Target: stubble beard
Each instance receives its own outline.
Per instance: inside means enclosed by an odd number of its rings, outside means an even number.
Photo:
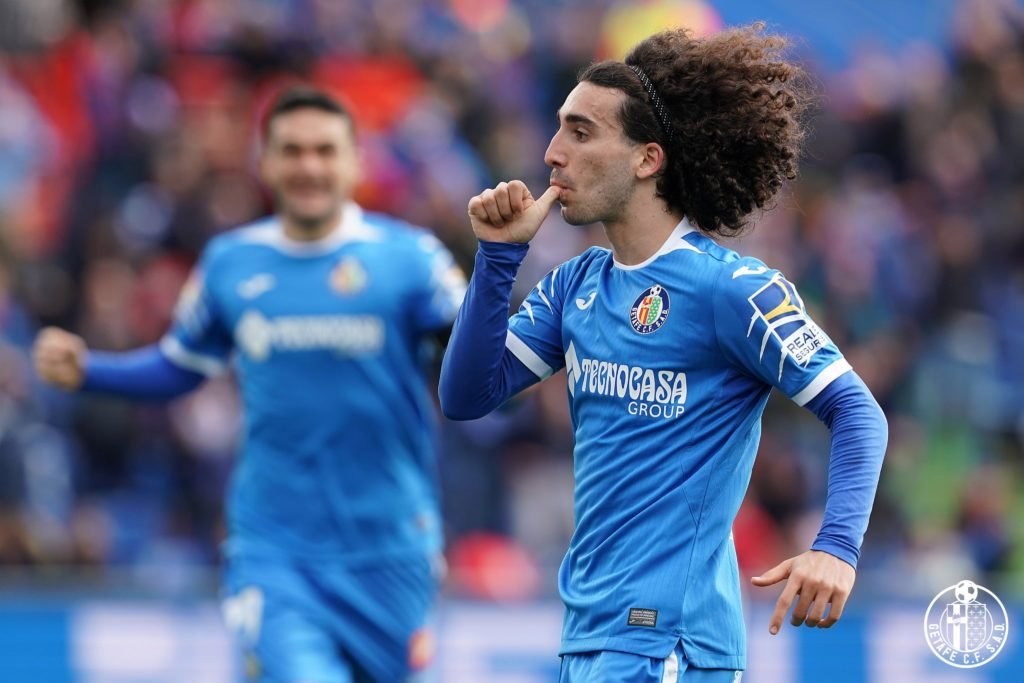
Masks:
[[[569,224],[575,226],[583,226],[598,223],[618,223],[625,209],[630,202],[636,189],[636,185],[631,179],[625,178],[619,182],[613,183],[609,182],[602,187],[595,188],[589,201],[574,202],[574,206],[562,208],[562,217]]]
[[[318,214],[314,215],[298,212],[289,207],[288,203],[281,195],[277,195],[274,200],[277,213],[283,217],[293,226],[304,232],[312,234],[321,232],[326,228],[331,226],[340,219],[343,203],[339,198],[327,209]]]

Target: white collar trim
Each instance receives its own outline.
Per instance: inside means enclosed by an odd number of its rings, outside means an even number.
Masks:
[[[246,236],[248,241],[267,244],[289,254],[299,256],[315,256],[329,253],[345,243],[359,241],[379,241],[382,237],[380,231],[365,223],[363,211],[355,202],[347,202],[343,209],[341,219],[337,227],[320,239],[308,241],[292,239],[285,234],[280,219],[273,220],[270,224],[257,228]]]
[[[640,263],[633,265],[622,264],[613,257],[613,266],[625,270],[635,270],[643,268],[649,265],[659,257],[678,250],[688,250],[700,253],[705,253],[684,239],[685,236],[696,231],[684,217],[677,225],[663,244],[652,256]]]

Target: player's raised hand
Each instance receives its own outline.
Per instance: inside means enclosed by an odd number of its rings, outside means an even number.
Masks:
[[[84,370],[87,348],[83,338],[55,327],[47,327],[40,332],[35,341],[32,352],[34,365],[37,373],[44,381],[70,391],[80,388],[84,380]]]
[[[514,180],[508,183],[503,182],[492,189],[488,189],[470,200],[468,210],[473,230],[478,239],[487,241],[511,243],[525,243],[530,241],[537,232],[559,195],[560,188],[551,186],[536,200],[522,181]]]
[[[790,607],[795,603],[790,621],[793,626],[806,625],[810,627],[829,628],[839,620],[856,579],[856,571],[850,564],[828,553],[811,550],[783,562],[761,575],[750,579],[753,585],[761,587],[770,586],[788,578],[786,585],[777,602],[769,624],[769,633],[777,634]],[[826,618],[825,610],[830,603],[831,607]]]

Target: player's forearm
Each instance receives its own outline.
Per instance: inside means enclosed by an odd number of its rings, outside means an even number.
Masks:
[[[89,352],[86,363],[83,391],[109,393],[128,398],[159,400],[171,399],[191,391],[203,381],[204,376],[174,364],[162,353],[156,344],[136,350],[125,352]]]
[[[454,326],[441,369],[439,395],[442,411],[450,419],[464,420],[482,417],[500,405],[529,381],[528,372],[506,351],[505,342],[508,329],[507,316],[513,283],[520,264],[528,249],[528,245],[481,242],[476,258],[474,272]]]
[[[829,427],[832,433],[828,480],[828,494],[822,527],[811,548],[831,553],[856,567],[874,498],[887,442],[887,422],[879,406],[858,376],[850,372],[835,381],[807,406]]]

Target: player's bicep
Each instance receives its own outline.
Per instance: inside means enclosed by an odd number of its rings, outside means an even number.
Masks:
[[[730,266],[719,278],[714,297],[716,333],[721,347],[728,358],[748,372],[766,383],[778,388],[800,405],[804,405],[835,379],[851,369],[834,343],[809,315],[796,287],[779,272],[752,261],[741,261]]]
[[[467,288],[466,276],[455,262],[451,254],[435,236],[427,234],[418,239],[416,255],[418,260],[415,270],[423,274],[418,279],[416,292],[412,304],[412,314],[416,322],[417,329],[424,331],[442,330],[451,326],[456,318]]]
[[[181,367],[210,376],[222,373],[226,370],[232,346],[231,336],[224,326],[217,302],[210,288],[205,269],[202,263],[196,267],[179,295],[171,328],[160,342],[160,349],[170,361]]]
[[[539,379],[544,379],[563,367],[565,363],[562,344],[562,303],[561,288],[563,284],[557,267],[533,288],[518,310],[510,319],[506,347],[515,357]]]

